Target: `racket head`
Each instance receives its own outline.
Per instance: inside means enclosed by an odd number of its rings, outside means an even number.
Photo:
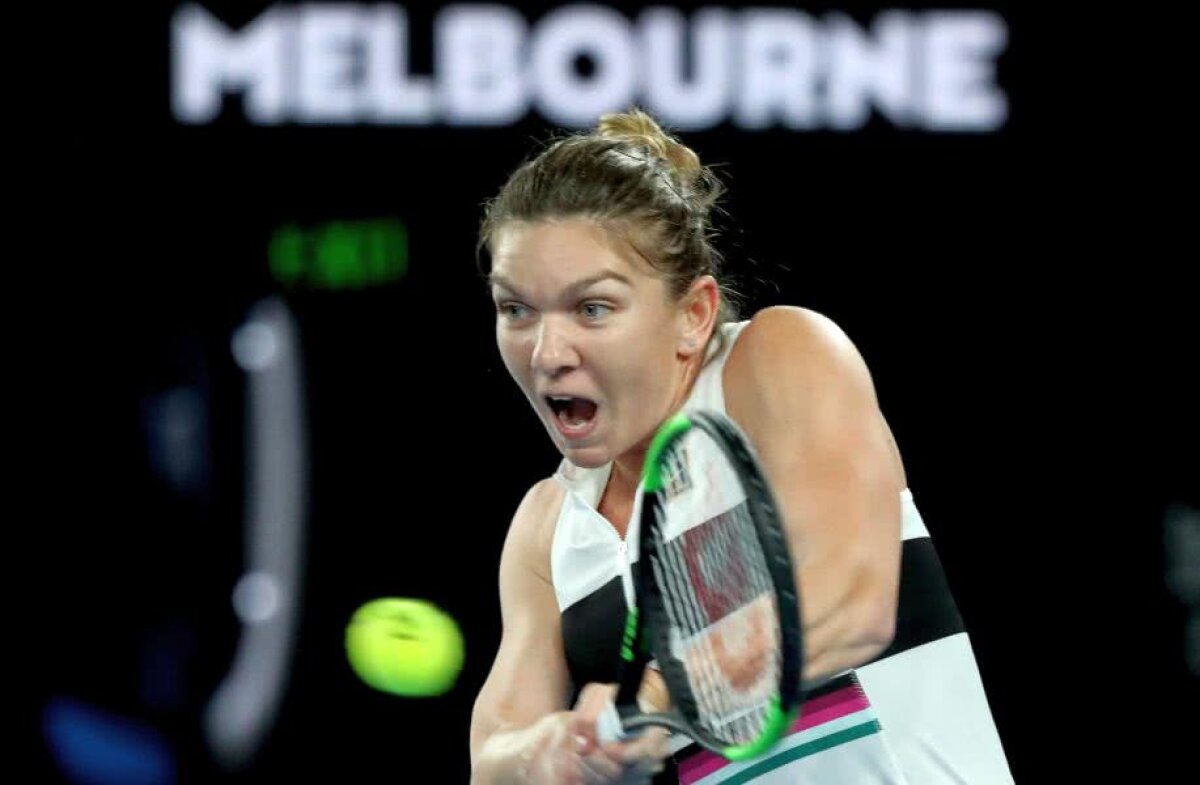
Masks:
[[[793,565],[779,510],[751,444],[732,420],[714,412],[679,413],[661,426],[647,454],[639,535],[639,555],[634,576],[641,644],[634,653],[643,666],[647,647],[653,652],[674,706],[670,721],[656,722],[684,732],[703,746],[735,761],[760,755],[786,733],[800,706],[803,643]]]

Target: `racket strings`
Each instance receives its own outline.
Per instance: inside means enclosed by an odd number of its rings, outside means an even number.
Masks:
[[[693,470],[702,455],[703,481],[689,488],[692,498],[687,513],[673,512],[669,492],[666,516],[686,517],[671,523],[682,531],[663,525],[651,562],[671,627],[671,639],[684,668],[695,704],[695,722],[717,738],[730,743],[746,743],[760,736],[781,670],[773,584],[737,474],[716,445],[696,445],[696,439],[687,440],[687,459],[676,458],[675,465]]]

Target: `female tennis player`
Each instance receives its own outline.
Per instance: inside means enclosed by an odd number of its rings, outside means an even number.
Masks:
[[[738,322],[713,243],[710,216],[722,186],[695,154],[641,111],[603,117],[595,131],[560,138],[518,168],[487,206],[479,241],[496,313],[496,340],[504,363],[564,458],[556,473],[532,486],[513,517],[499,567],[503,634],[492,669],[476,700],[471,727],[473,783],[484,783],[796,782],[990,785],[1012,781],[966,633],[905,477],[901,456],[877,403],[871,375],[851,340],[831,319],[802,308],[772,307]],[[612,693],[629,595],[627,537],[649,441],[667,417],[689,408],[717,411],[731,417],[747,435],[776,494],[791,544],[803,618],[805,703],[786,737],[760,759],[734,763],[691,745],[679,746],[657,729],[620,741],[599,742],[595,722]],[[651,670],[639,701],[663,709],[668,697]]]

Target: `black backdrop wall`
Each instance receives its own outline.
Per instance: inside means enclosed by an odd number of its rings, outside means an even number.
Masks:
[[[131,11],[95,7],[72,13],[68,63],[74,82],[64,155],[49,168],[63,190],[52,211],[56,316],[43,332],[54,347],[53,415],[35,453],[43,503],[36,523],[37,688],[31,728],[45,777],[65,777],[48,710],[68,699],[153,730],[174,752],[178,781],[272,781],[320,770],[414,781],[413,758],[426,757],[439,773],[424,781],[465,782],[468,714],[499,639],[496,565],[507,522],[526,487],[552,470],[557,457],[499,362],[492,339],[492,313],[473,258],[481,204],[535,145],[560,127],[533,101],[510,121],[467,127],[435,112],[426,124],[374,120],[365,109],[348,122],[307,123],[297,110],[265,125],[234,86],[211,118],[181,118],[172,28],[186,8],[199,8],[229,31],[248,30],[268,13],[266,3],[208,3]],[[820,310],[840,323],[865,355],[966,621],[1015,776],[1024,783],[1076,768],[1079,745],[1118,736],[1170,756],[1185,732],[1179,713],[1195,705],[1193,572],[1195,428],[1183,381],[1195,321],[1167,282],[1127,262],[1105,274],[1103,228],[1073,232],[1080,182],[1058,165],[1063,147],[1089,134],[1064,124],[1058,26],[1029,8],[983,3],[1006,32],[980,77],[1008,108],[990,128],[939,129],[916,109],[907,124],[879,110],[846,129],[818,111],[809,128],[791,128],[781,115],[750,129],[729,105],[683,137],[729,185],[721,243],[751,307],[788,302]],[[299,335],[309,461],[299,622],[286,694],[265,744],[237,775],[223,774],[202,740],[202,711],[233,658],[239,629],[229,598],[243,570],[247,517],[248,383],[230,348],[252,305],[275,296],[293,313]],[[355,607],[378,596],[427,597],[458,618],[466,638],[467,662],[455,690],[437,699],[405,700],[369,690],[346,666],[341,634]],[[438,7],[407,7],[411,75],[436,73]],[[834,10],[867,30],[892,6],[846,2],[795,8],[817,27]],[[522,8],[531,30],[556,6]],[[1101,694],[1104,713],[1085,715],[1086,697]],[[905,7],[915,30],[932,7]],[[603,59],[577,66],[582,79],[603,70]],[[617,10],[632,26],[640,9],[622,4]]]

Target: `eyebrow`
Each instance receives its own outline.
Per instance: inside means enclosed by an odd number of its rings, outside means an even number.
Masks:
[[[614,270],[607,270],[597,274],[575,281],[566,288],[565,292],[568,296],[582,291],[597,283],[607,280],[615,280],[628,286],[633,286],[632,281],[626,276]],[[519,292],[519,289],[501,274],[491,273],[488,277],[489,286],[500,286],[512,292]]]

